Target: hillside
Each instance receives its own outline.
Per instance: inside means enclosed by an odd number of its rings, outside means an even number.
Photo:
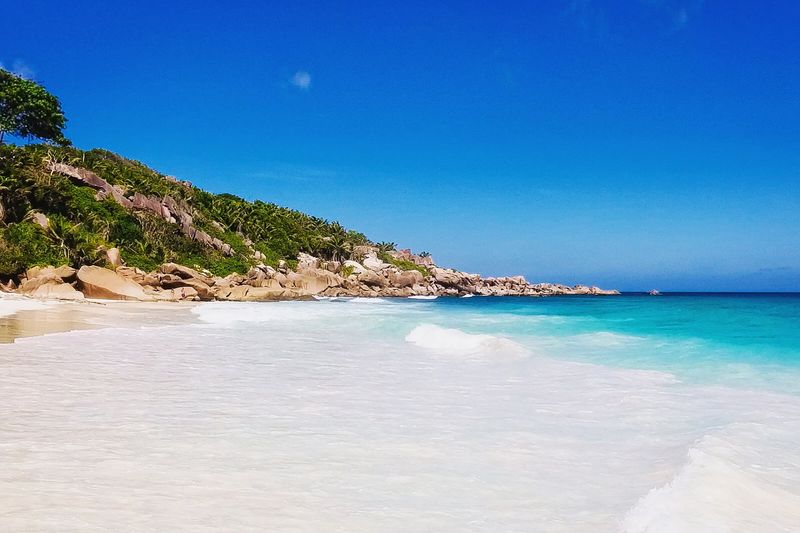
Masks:
[[[362,233],[348,230],[336,223],[262,201],[250,202],[229,194],[216,195],[159,173],[142,164],[99,149],[84,151],[74,148],[45,145],[5,146],[0,147],[0,277],[13,277],[36,265],[104,265],[107,250],[117,247],[125,264],[150,272],[165,261],[189,265],[222,276],[235,272],[243,273],[259,262],[276,268],[282,259],[292,263],[301,251],[330,261],[347,259],[357,245],[371,244]]]
[[[213,194],[107,151],[45,145],[3,145],[0,154],[0,288],[39,298],[81,299],[85,297],[144,300],[232,300],[245,301],[304,298],[315,296],[431,296],[498,295],[543,296],[559,294],[612,294],[594,287],[528,283],[522,276],[489,278],[436,266],[429,254],[414,255],[408,250],[395,251],[393,243],[372,244],[362,233],[346,229],[339,224],[262,201],[250,202],[229,194]]]

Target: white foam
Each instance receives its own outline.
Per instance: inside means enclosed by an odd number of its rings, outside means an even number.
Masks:
[[[374,297],[353,297],[346,300],[351,303],[372,304],[376,304],[389,303],[385,299]]]
[[[438,298],[438,296],[434,295],[411,295],[413,296],[408,296],[408,299],[421,300],[434,300]]]
[[[623,530],[627,533],[749,533],[755,531],[791,532],[800,529],[800,494],[796,488],[800,478],[800,469],[793,459],[796,429],[784,433],[784,443],[774,435],[770,446],[764,434],[766,428],[761,424],[744,424],[703,437],[688,453],[688,462],[668,484],[650,491],[626,514]]]
[[[522,350],[511,333],[519,324],[485,322],[480,314],[438,306],[389,303],[361,306],[339,301],[199,304],[193,312],[202,324],[164,329],[99,330],[28,339],[21,345],[0,345],[4,377],[0,405],[6,406],[3,471],[0,481],[4,531],[115,530],[123,522],[132,530],[203,531],[211,529],[287,531],[545,531],[549,533],[678,532],[789,532],[798,521],[800,404],[796,396],[668,381],[651,372],[539,357],[495,365],[506,354]],[[580,344],[572,341],[557,345],[567,360]],[[144,322],[126,314],[125,325]],[[456,330],[426,322],[456,325]],[[152,309],[137,310],[150,318]]]
[[[423,324],[414,328],[405,338],[407,342],[428,350],[443,354],[454,355],[467,355],[479,353],[504,353],[520,355],[526,354],[527,350],[520,345],[506,338],[485,334],[470,334],[454,328],[446,328],[431,324]]]

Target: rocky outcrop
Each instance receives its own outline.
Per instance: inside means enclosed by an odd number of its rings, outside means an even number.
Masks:
[[[391,266],[379,259],[375,251],[372,251],[365,256],[362,261],[363,266],[367,269],[378,272],[383,270]]]
[[[343,264],[343,268],[345,267],[352,271],[356,275],[360,274],[366,270],[364,266],[356,261],[350,260],[346,260]]]
[[[357,275],[358,281],[363,284],[370,287],[385,287],[389,285],[389,281],[387,278],[372,270],[364,270],[362,273]]]
[[[306,254],[298,256],[299,269],[292,271],[283,262],[276,268],[262,264],[253,267],[245,274],[231,274],[223,278],[176,263],[165,263],[152,273],[123,265],[117,266],[115,271],[95,266],[84,266],[78,272],[68,266],[30,268],[17,284],[12,281],[2,288],[34,297],[69,299],[96,298],[146,301],[185,301],[200,300],[263,301],[293,299],[307,299],[315,296],[404,297],[418,295],[457,296],[474,295],[495,296],[611,295],[619,293],[585,285],[569,286],[545,283],[530,284],[523,276],[489,277],[438,267],[403,270],[397,266],[380,261],[373,247],[364,247],[360,254],[363,264],[349,259],[343,263],[327,262]]]
[[[295,288],[301,289],[312,295],[316,295],[321,293],[331,287],[339,287],[343,281],[341,276],[319,268],[305,268],[289,275],[289,280]]]
[[[200,298],[196,290],[191,287],[178,287],[180,288],[168,289],[156,289],[146,290],[147,294],[157,301],[168,301],[172,302],[183,301],[198,301]]]
[[[84,299],[84,294],[76,289],[70,284],[65,283],[52,283],[41,285],[35,290],[27,294],[29,297],[40,299],[48,299],[76,301]]]
[[[91,298],[119,300],[148,301],[154,299],[145,293],[141,285],[123,277],[111,270],[95,266],[82,266],[77,273],[78,287],[86,297]]]
[[[169,222],[180,226],[180,230],[185,236],[206,246],[215,248],[225,254],[231,256],[234,252],[231,246],[221,240],[194,226],[193,219],[188,206],[168,195],[162,198],[135,193],[129,198],[124,195],[125,191],[119,187],[113,185],[89,170],[51,161],[46,165],[49,171],[67,176],[80,185],[85,185],[96,189],[99,197],[111,197],[124,208],[148,211]]]
[[[70,178],[80,185],[85,185],[98,190],[98,195],[102,197],[111,197],[118,203],[124,207],[129,208],[133,207],[131,200],[125,197],[122,190],[112,185],[96,174],[86,169],[76,167],[62,163],[49,162],[46,167],[52,172],[62,174]]]
[[[301,289],[290,289],[263,287],[254,287],[243,285],[219,291],[217,298],[221,300],[244,301],[270,301],[292,299],[307,299],[312,296]]]
[[[431,267],[435,264],[432,257],[428,254],[422,255],[415,254],[409,249],[389,251],[388,253],[393,259],[409,261],[417,265],[427,267]]]
[[[390,285],[399,288],[412,287],[423,283],[424,279],[422,274],[419,271],[413,270],[407,271],[393,272],[388,276]]]

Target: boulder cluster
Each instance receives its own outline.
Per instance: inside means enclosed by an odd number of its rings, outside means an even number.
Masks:
[[[12,282],[4,289],[37,298],[76,300],[87,298],[144,301],[193,301],[200,300],[257,301],[307,299],[316,296],[398,297],[421,296],[461,296],[472,295],[495,296],[604,295],[618,293],[587,286],[567,286],[547,283],[529,284],[523,276],[505,277],[487,277],[434,266],[429,256],[422,258],[406,252],[391,252],[390,257],[402,259],[406,267],[415,257],[424,264],[414,268],[404,269],[380,259],[374,247],[360,247],[357,260],[327,261],[302,253],[298,257],[296,269],[291,269],[283,262],[276,268],[260,263],[245,274],[232,274],[222,277],[174,263],[166,263],[150,273],[121,264],[115,250],[110,250],[108,256],[113,269],[96,266],[84,266],[77,270],[68,266],[30,268],[17,283]]]

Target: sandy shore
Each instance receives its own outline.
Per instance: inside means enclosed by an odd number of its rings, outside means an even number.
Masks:
[[[0,298],[0,343],[12,343],[18,338],[29,337],[61,332],[122,326],[133,327],[142,327],[191,323],[196,321],[190,310],[198,303],[190,302],[164,302],[150,303],[91,300],[80,302],[41,301],[16,296],[2,294]]]

